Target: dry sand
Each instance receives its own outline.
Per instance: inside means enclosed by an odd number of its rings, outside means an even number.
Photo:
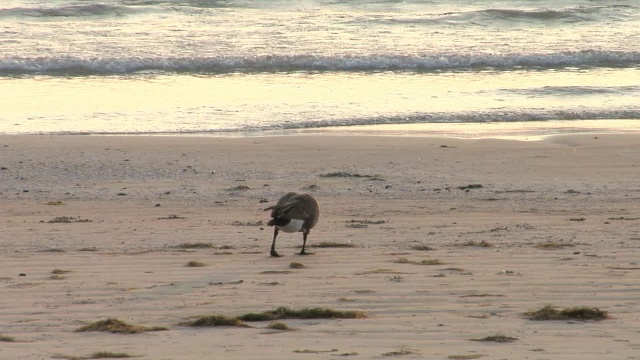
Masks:
[[[0,359],[40,359],[82,357],[101,351],[121,352],[147,359],[298,359],[371,358],[592,359],[640,359],[640,135],[577,135],[552,137],[534,142],[417,137],[299,136],[242,138],[184,137],[0,136],[0,334],[15,341],[0,343]],[[269,214],[262,211],[285,191],[311,191],[321,204],[321,221],[309,236],[309,246],[327,242],[355,245],[350,248],[310,248],[316,255],[298,257],[302,234],[281,234],[277,243],[281,258],[268,257],[272,229],[263,225]],[[255,328],[193,328],[179,324],[193,316],[218,314],[231,316],[273,309],[279,306],[314,307],[366,311],[367,319],[283,320],[296,331],[276,332],[265,329],[266,323],[251,323]],[[546,306],[594,306],[608,311],[612,318],[599,322],[526,320],[521,313]],[[128,335],[73,331],[81,325],[112,317],[137,325],[168,327],[167,331]],[[519,338],[512,343],[488,343],[469,340],[497,334]],[[443,265],[420,265],[396,262],[403,258],[416,262],[438,259]],[[212,244],[210,249],[182,249],[178,246],[189,243]],[[570,245],[553,250],[537,246],[549,242]],[[361,177],[321,177],[334,172],[343,172]],[[200,261],[208,266],[187,267],[188,261]],[[293,261],[305,264],[301,270],[288,267]],[[485,241],[494,247],[467,246]],[[70,223],[48,222],[66,216]],[[420,244],[434,250],[414,250]],[[483,187],[459,189],[476,183]]]

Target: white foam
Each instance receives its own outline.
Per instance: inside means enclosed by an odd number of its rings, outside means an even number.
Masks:
[[[45,74],[67,73],[72,74],[126,74],[153,71],[196,73],[207,72],[225,73],[229,72],[300,71],[337,71],[341,72],[360,71],[475,71],[485,68],[500,69],[506,71],[517,69],[550,69],[560,67],[633,67],[640,63],[640,51],[605,51],[593,50],[544,54],[528,53],[498,54],[443,54],[437,53],[414,56],[383,54],[355,56],[280,55],[262,56],[190,57],[184,58],[150,57],[123,57],[113,58],[107,57],[89,58],[64,55],[53,55],[34,57],[12,57],[0,58],[0,74],[28,74],[32,73]]]

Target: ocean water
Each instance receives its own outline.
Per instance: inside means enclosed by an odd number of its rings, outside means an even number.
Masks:
[[[630,130],[640,129],[640,0],[501,0],[497,1],[341,0],[1,0],[0,5],[0,134],[190,134],[235,136],[326,131],[343,132],[376,131],[395,133],[415,133],[457,128],[471,136],[489,128],[513,129],[534,127],[543,132],[571,132],[618,127]]]

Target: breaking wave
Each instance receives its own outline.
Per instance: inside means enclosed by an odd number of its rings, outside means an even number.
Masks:
[[[30,8],[20,7],[16,8],[0,9],[0,17],[17,17],[44,18],[67,17],[79,17],[102,16],[121,16],[128,13],[133,13],[134,9],[127,7],[118,5],[98,4],[88,4],[86,5],[72,5],[53,7],[46,7]]]
[[[334,71],[343,72],[370,72],[393,71],[424,72],[451,71],[473,71],[485,69],[514,70],[519,69],[536,69],[608,67],[615,67],[619,68],[640,66],[640,51],[612,52],[594,50],[590,51],[569,52],[545,54],[484,54],[476,55],[442,54],[420,56],[390,55],[353,56],[275,55],[236,57],[182,57],[168,58],[158,57],[102,58],[58,57],[39,57],[35,58],[11,57],[0,58],[0,76],[28,74],[57,75],[101,75],[130,74],[142,72],[213,73],[298,72]]]
[[[176,129],[167,128],[148,131],[76,131],[40,132],[36,134],[61,135],[155,135],[153,134],[177,135],[181,134],[206,135],[260,134],[275,131],[287,131],[320,130],[324,128],[351,127],[377,125],[439,124],[486,123],[522,123],[538,121],[615,120],[640,120],[640,108],[633,109],[623,109],[555,110],[540,110],[536,109],[510,110],[492,110],[476,112],[440,113],[420,113],[407,115],[366,117],[343,119],[335,119],[281,122],[261,125],[255,124],[250,125],[209,128],[195,127],[196,128],[183,127]],[[580,125],[579,121],[576,126]]]

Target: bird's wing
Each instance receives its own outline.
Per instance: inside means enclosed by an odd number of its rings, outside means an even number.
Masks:
[[[305,220],[309,218],[310,214],[300,205],[296,199],[292,199],[292,200],[280,206],[274,210],[276,217],[280,218],[293,219],[301,219]]]

